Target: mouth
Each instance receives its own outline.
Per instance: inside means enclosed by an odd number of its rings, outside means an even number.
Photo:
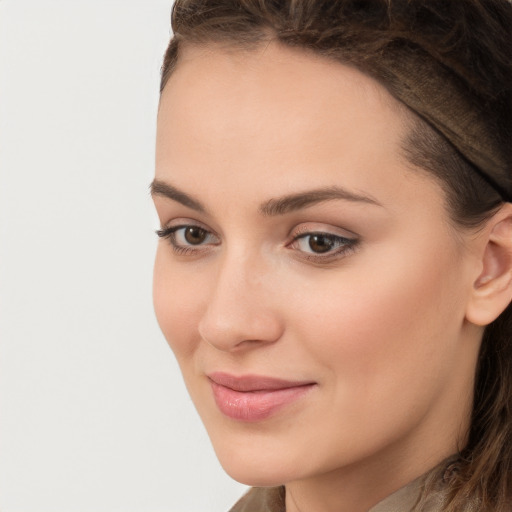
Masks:
[[[208,375],[215,402],[221,413],[232,419],[245,422],[257,422],[268,418],[287,406],[295,402],[303,397],[317,385],[313,381],[291,381],[256,375],[248,375],[237,377],[222,372],[216,372]]]

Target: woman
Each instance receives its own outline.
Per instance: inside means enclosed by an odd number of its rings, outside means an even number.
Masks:
[[[154,300],[158,321],[177,358],[190,393],[225,470],[235,479],[254,487],[232,511],[500,511],[511,510],[512,438],[512,351],[510,309],[512,294],[512,198],[511,4],[505,0],[421,1],[177,0],[173,13],[174,34],[164,60],[158,121],[156,176],[151,188],[162,227],[155,265]]]

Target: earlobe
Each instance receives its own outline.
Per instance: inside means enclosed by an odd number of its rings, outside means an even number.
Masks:
[[[512,204],[507,203],[490,219],[482,233],[485,238],[483,252],[481,256],[481,271],[473,284],[473,288],[466,312],[466,319],[476,325],[484,326],[490,324],[499,316],[512,300]]]

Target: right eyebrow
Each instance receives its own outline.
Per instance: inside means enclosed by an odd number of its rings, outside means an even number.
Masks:
[[[150,185],[150,192],[152,197],[157,196],[162,196],[177,202],[187,207],[202,213],[206,213],[206,209],[200,202],[189,195],[183,192],[171,185],[162,181],[154,179]]]

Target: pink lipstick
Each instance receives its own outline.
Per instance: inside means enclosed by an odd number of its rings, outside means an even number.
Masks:
[[[216,372],[208,375],[216,404],[221,412],[230,418],[241,421],[252,422],[264,420],[285,406],[299,399],[309,392],[316,384],[310,381],[289,381],[268,377],[249,375],[237,377],[221,372]]]

